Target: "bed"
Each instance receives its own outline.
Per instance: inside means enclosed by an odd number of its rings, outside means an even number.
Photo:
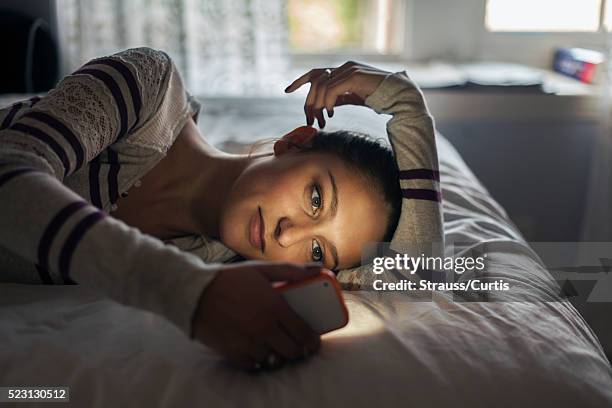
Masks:
[[[309,360],[275,371],[254,375],[233,370],[208,348],[187,339],[174,327],[160,317],[107,300],[101,294],[76,286],[35,286],[12,284],[0,284],[0,386],[71,386],[71,406],[102,407],[143,406],[269,407],[274,406],[311,407],[514,406],[595,407],[612,406],[612,369],[595,335],[572,305],[559,297],[559,288],[504,211],[473,174],[452,145],[441,135],[437,135],[443,196],[446,254],[487,253],[489,278],[511,278],[516,290],[504,295],[493,294],[485,299],[459,299],[450,292],[433,293],[426,300],[400,293],[344,292],[351,319],[348,327],[324,336],[321,352]],[[227,150],[239,150],[259,139],[280,136],[303,122],[302,103],[298,97],[285,100],[251,100],[207,99],[198,122],[207,138]],[[359,107],[342,107],[329,124],[331,128],[348,128],[383,136],[386,118]]]

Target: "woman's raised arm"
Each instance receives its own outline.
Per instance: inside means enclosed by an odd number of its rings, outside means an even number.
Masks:
[[[444,246],[443,214],[434,121],[428,110],[422,92],[405,72],[396,72],[386,77],[375,91],[365,99],[365,104],[378,113],[393,115],[387,123],[387,131],[399,169],[399,180],[403,198],[402,212],[398,228],[392,241],[418,254],[443,255]]]

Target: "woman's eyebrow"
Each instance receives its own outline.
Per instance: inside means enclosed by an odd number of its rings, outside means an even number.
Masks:
[[[334,176],[333,175],[329,169],[328,173],[332,187],[332,198],[330,208],[332,218],[336,215],[338,204],[338,198],[337,187]]]
[[[335,246],[335,245],[330,242],[328,242],[329,244],[329,249],[332,255],[333,260],[334,258],[334,263],[332,266],[331,270],[335,270],[337,269],[339,264],[339,260],[336,247]]]
[[[338,205],[338,194],[337,187],[334,176],[328,168],[328,173],[331,185],[332,185],[332,196],[330,206],[330,213],[332,218],[336,216]],[[334,244],[328,241],[330,251],[334,260],[334,264],[331,269],[336,270],[339,264],[339,260],[338,256],[337,249]]]

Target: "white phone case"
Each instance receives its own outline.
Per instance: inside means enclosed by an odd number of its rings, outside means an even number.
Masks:
[[[348,323],[348,313],[343,301],[342,296],[337,285],[328,277],[309,279],[310,282],[294,286],[289,284],[287,288],[281,288],[281,294],[291,307],[295,311],[310,325],[313,330],[319,334],[323,334],[340,328],[344,326]]]

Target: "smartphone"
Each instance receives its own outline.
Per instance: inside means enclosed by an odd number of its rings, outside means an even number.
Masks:
[[[332,272],[325,271],[320,274],[300,281],[282,284],[275,287],[296,313],[304,319],[317,334],[321,335],[343,327],[348,323],[349,315],[338,283]]]

